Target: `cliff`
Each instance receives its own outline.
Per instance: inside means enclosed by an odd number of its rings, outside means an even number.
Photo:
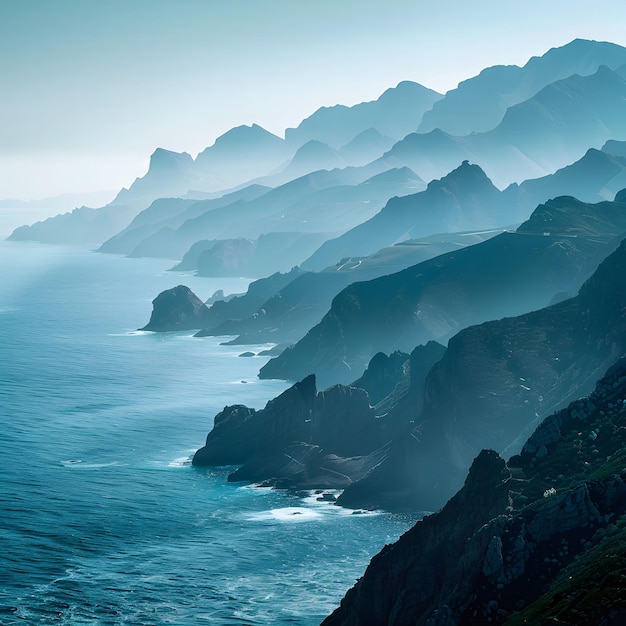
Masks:
[[[260,371],[261,378],[298,379],[314,372],[322,385],[352,381],[376,352],[410,351],[414,346],[433,340],[445,342],[463,328],[486,321],[519,314],[548,305],[555,299],[574,294],[606,255],[613,251],[618,242],[616,234],[626,232],[626,205],[621,193],[614,202],[587,204],[570,197],[557,198],[537,207],[531,218],[514,233],[506,232],[481,243],[431,259],[396,273],[369,281],[351,284],[335,297],[327,314],[297,344],[266,364]]]
[[[213,428],[207,437],[205,446],[197,451],[192,464],[199,466],[242,465],[228,477],[232,481],[247,481],[285,488],[344,488],[366,476],[387,453],[387,444],[398,434],[412,414],[411,410],[422,405],[422,391],[426,374],[443,353],[444,347],[434,344],[419,346],[409,355],[395,354],[390,357],[379,355],[372,361],[361,381],[352,386],[337,385],[321,392],[316,391],[315,376],[310,376],[294,385],[259,411],[240,405],[228,406],[215,417]],[[385,398],[375,406],[371,406],[367,390]]]
[[[398,508],[437,509],[459,488],[472,459],[484,446],[510,454],[517,452],[541,419],[566,403],[590,391],[596,381],[613,361],[626,352],[626,240],[598,268],[576,297],[528,314],[467,328],[452,339],[444,356],[429,372],[424,386],[424,408],[413,425],[395,439],[386,456],[367,477],[346,489],[338,501],[346,506]]]
[[[209,314],[209,309],[188,287],[181,285],[160,293],[153,301],[153,309],[149,323],[140,330],[160,332],[168,331],[191,330],[201,328],[207,321]]]
[[[419,626],[455,626],[493,624],[597,624],[617,626],[626,619],[624,585],[626,578],[626,459],[626,361],[622,359],[608,371],[588,398],[576,401],[544,421],[519,454],[506,462],[493,451],[483,450],[473,462],[463,488],[438,512],[423,519],[392,545],[386,546],[371,562],[364,575],[346,595],[338,609],[323,622],[326,626],[382,624],[415,624]]]

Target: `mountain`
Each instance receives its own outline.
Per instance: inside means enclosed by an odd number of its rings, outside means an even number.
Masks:
[[[370,128],[360,133],[353,139],[339,149],[338,153],[345,161],[355,166],[364,165],[376,159],[389,150],[396,141],[392,138],[383,136],[379,131],[374,128]]]
[[[378,465],[365,479],[347,488],[339,499],[345,506],[402,507],[435,510],[461,486],[464,475],[476,454],[485,447],[510,454],[516,454],[542,418],[592,390],[595,383],[612,363],[626,352],[626,243],[625,239],[616,250],[604,260],[575,297],[521,316],[506,318],[467,328],[451,339],[443,357],[431,370],[426,378],[423,411],[392,444],[384,460],[377,456]]]
[[[303,233],[325,233],[325,238],[344,231],[375,213],[391,195],[410,193],[423,187],[423,181],[407,168],[383,176],[375,169],[372,174],[369,168],[348,168],[341,170],[317,171],[272,189],[255,185],[227,195],[220,199],[199,201],[186,207],[184,211],[168,221],[159,221],[151,217],[153,224],[142,226],[142,231],[131,226],[103,246],[102,251],[124,252],[133,256],[162,256],[180,259],[192,245],[202,239],[212,240],[245,238],[256,239],[261,235],[280,232]],[[309,251],[305,249],[297,262],[304,260]]]
[[[624,461],[626,418],[623,402],[626,395],[626,364],[622,358],[604,375],[588,398],[578,400],[543,421],[519,454],[506,462],[493,451],[484,450],[474,459],[462,489],[438,512],[421,520],[395,543],[387,546],[373,558],[367,570],[323,624],[327,626],[366,624],[454,624],[460,626],[491,623],[512,626],[527,624],[591,624],[616,626],[626,619],[624,590],[626,546],[626,491]]]
[[[377,100],[363,103],[350,107],[339,105],[331,107],[323,107],[301,122],[297,128],[287,128],[285,134],[286,141],[291,145],[300,146],[311,140],[321,141],[336,149],[341,148],[353,140],[360,134],[373,128],[382,135],[398,140],[417,129],[424,114],[442,95],[414,82],[403,81],[394,88],[386,90]]]
[[[286,182],[318,170],[329,170],[345,168],[348,164],[338,151],[332,148],[327,144],[316,140],[310,140],[299,148],[293,157],[285,167],[274,179],[279,178]]]
[[[216,139],[215,143],[198,154],[195,164],[206,173],[199,189],[218,190],[228,189],[273,172],[293,156],[294,150],[281,138],[267,131],[257,124],[249,126],[244,125],[233,128]]]
[[[547,199],[563,195],[570,195],[587,202],[595,203],[604,200],[612,200],[617,192],[626,187],[626,158],[603,151],[590,149],[577,161],[541,178],[529,179],[520,184],[514,183],[498,194],[490,181],[478,166],[464,163],[439,181],[432,181],[426,191],[390,200],[382,210],[368,221],[325,243],[301,265],[308,270],[321,270],[347,257],[368,255],[373,251],[410,237],[414,238],[429,231],[442,233],[444,229],[463,230],[471,226],[472,230],[483,228],[506,227],[526,219],[536,206]],[[621,142],[613,142],[609,145],[619,146]]]
[[[257,240],[239,239],[218,241],[198,254],[195,264],[198,276],[242,276],[259,278],[277,272],[286,272],[298,265],[328,237],[325,233],[307,233],[275,232],[258,236]]]
[[[197,329],[215,326],[227,320],[243,318],[251,315],[271,296],[303,272],[295,268],[286,274],[277,273],[250,283],[245,294],[220,299],[216,301],[212,297],[210,306],[205,310],[195,304],[193,309],[201,315],[186,315],[185,319],[193,319],[193,324],[186,328]],[[185,307],[187,300],[195,303],[200,299],[184,285],[162,292],[153,301],[153,309],[150,322],[143,329],[158,332],[176,330],[180,317],[178,310],[180,306]],[[152,323],[154,318],[159,323]],[[177,306],[171,306],[172,301]]]
[[[550,84],[542,89],[531,98],[508,108],[501,122],[492,130],[459,137],[438,129],[425,133],[414,133],[407,136],[381,157],[385,163],[408,166],[427,180],[442,176],[460,161],[466,159],[480,165],[498,187],[504,187],[512,182],[545,175],[578,159],[591,147],[599,148],[609,139],[626,139],[626,80],[617,72],[603,65],[591,76],[574,75]]]
[[[339,292],[353,282],[369,280],[399,271],[427,259],[488,239],[501,231],[496,230],[437,235],[417,240],[410,240],[389,248],[385,248],[370,256],[345,259],[337,266],[321,272],[305,272],[283,287],[262,304],[252,315],[243,319],[232,319],[213,327],[203,329],[200,334],[204,336],[237,335],[229,344],[237,345],[267,343],[294,343],[303,337],[310,328],[318,323],[330,307],[333,299]]]
[[[626,240],[606,258],[574,298],[527,314],[467,328],[456,335],[446,349],[434,343],[416,347],[410,355],[374,355],[362,377],[347,388],[338,384],[321,393],[316,390],[315,376],[307,376],[258,412],[239,405],[227,407],[217,417],[206,444],[193,458],[196,465],[243,465],[228,478],[291,488],[345,488],[337,503],[353,508],[436,509],[459,488],[473,458],[483,446],[519,452],[526,437],[543,417],[592,389],[601,373],[626,351]],[[543,435],[524,448],[544,457],[543,449],[553,440],[554,428],[546,428]]]
[[[444,342],[466,326],[547,306],[558,293],[574,293],[602,259],[617,246],[616,234],[626,232],[626,196],[621,192],[613,203],[607,202],[590,205],[565,196],[558,198],[538,207],[527,224],[523,224],[515,233],[504,233],[478,244],[434,258],[394,274],[350,285],[335,297],[327,314],[303,339],[266,364],[260,371],[260,377],[296,380],[315,372],[321,385],[351,381],[376,352],[409,351],[414,346],[432,340]],[[541,215],[557,213],[562,217],[547,231]],[[568,225],[575,222],[581,226],[575,237],[570,234]]]
[[[551,49],[540,57],[533,57],[523,67],[513,66],[496,66],[484,69],[479,75],[459,83],[458,87],[446,93],[444,97],[434,102],[432,109],[426,111],[418,130],[421,133],[427,133],[437,128],[453,135],[463,136],[475,132],[484,132],[495,128],[501,121],[508,108],[531,98],[544,87],[575,74],[583,76],[594,74],[602,64],[614,70],[626,63],[626,48],[610,43],[577,39],[564,46]]]
[[[152,155],[148,171],[144,177],[136,179],[129,189],[122,189],[110,203],[104,207],[95,209],[85,207],[27,226],[16,229],[8,239],[15,240],[29,240],[47,243],[91,244],[105,241],[127,226],[140,210],[145,208],[158,198],[165,196],[179,196],[198,183],[202,175],[188,153],[176,153],[158,148]]]
[[[519,220],[519,212],[514,209],[506,212],[500,202],[500,193],[479,167],[466,161],[442,179],[430,182],[424,191],[402,197],[395,197],[388,201],[381,211],[366,221],[356,226],[339,237],[326,242],[308,259],[303,263],[303,269],[320,270],[336,263],[342,258],[352,256],[368,256],[382,248],[407,239],[414,239],[438,233],[470,230],[487,229],[514,223]]]
[[[194,454],[193,465],[201,466],[242,465],[229,476],[228,481],[251,481],[286,488],[343,488],[364,477],[375,468],[378,456],[382,459],[384,452],[376,450],[389,436],[385,419],[380,417],[371,405],[367,391],[361,388],[337,385],[321,392],[317,390],[314,376],[309,376],[284,392],[259,411],[240,405],[228,406],[215,417],[213,428],[207,437],[205,445]],[[423,377],[443,351],[443,347],[432,344],[416,348],[411,355],[401,355],[402,367],[390,374],[392,379],[398,378],[406,367],[407,375],[423,384]],[[390,369],[379,357],[368,371]],[[407,394],[406,390],[397,392],[403,399]],[[369,386],[374,388],[377,384],[370,379]],[[411,397],[411,401],[420,401],[417,397]]]
[[[142,246],[146,249],[143,254],[141,249],[133,255],[133,253],[141,244],[162,231],[172,232],[186,221],[197,217],[209,211],[229,205],[241,200],[253,200],[267,192],[269,188],[258,185],[251,185],[240,190],[214,198],[203,200],[197,200],[182,198],[160,198],[151,203],[147,208],[142,211],[122,230],[106,241],[99,247],[98,251],[105,253],[127,254],[137,256],[160,256],[170,251],[166,247],[155,246],[153,250],[149,243]]]
[[[181,285],[160,293],[153,301],[153,311],[149,323],[140,330],[157,331],[173,331],[194,329],[200,327],[206,322],[209,315],[209,310],[199,298],[186,286]]]

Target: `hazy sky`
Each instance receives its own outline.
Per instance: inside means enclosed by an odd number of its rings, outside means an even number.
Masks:
[[[0,0],[0,198],[35,198],[70,192],[120,188],[145,173],[149,155],[158,146],[195,155],[231,127],[256,122],[279,135],[321,106],[375,99],[385,89],[408,78],[444,93],[489,64],[524,64],[529,58],[578,37],[610,41],[626,46],[626,2],[622,0],[528,0],[523,3],[458,0],[37,0]]]

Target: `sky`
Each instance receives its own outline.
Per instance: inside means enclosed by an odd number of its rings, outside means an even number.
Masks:
[[[159,147],[195,155],[233,126],[256,123],[281,136],[321,106],[369,101],[403,80],[412,80],[443,93],[490,65],[523,63],[577,37],[626,44],[626,2],[622,0],[529,0],[519,3],[490,0],[181,0],[0,0],[0,198],[36,199],[59,194],[121,189],[146,172],[150,154]]]

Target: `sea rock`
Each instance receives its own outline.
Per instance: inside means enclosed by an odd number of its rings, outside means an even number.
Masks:
[[[380,444],[380,425],[364,390],[348,387],[336,386],[321,392],[316,391],[315,376],[309,376],[284,392],[259,411],[238,405],[225,408],[215,419],[213,430],[208,435],[205,446],[194,454],[193,465],[200,466],[241,465],[228,479],[234,481],[251,481],[283,487],[304,488],[343,488],[369,471],[377,458],[376,454],[369,456]]]
[[[207,322],[209,315],[209,308],[188,287],[180,285],[171,289],[162,292],[152,301],[153,309],[149,323],[140,330],[156,331],[157,332],[201,329]]]

